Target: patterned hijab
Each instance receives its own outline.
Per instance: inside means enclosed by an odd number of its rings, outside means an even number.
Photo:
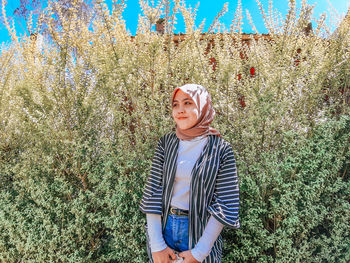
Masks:
[[[176,88],[173,92],[171,100],[171,105],[173,105],[174,100],[176,93],[180,90],[190,96],[194,102],[199,112],[198,117],[196,124],[192,127],[187,129],[181,129],[176,126],[176,134],[179,139],[184,140],[191,140],[199,136],[204,136],[213,135],[220,136],[219,132],[208,125],[214,120],[215,112],[212,106],[211,97],[207,90],[203,86],[195,84],[186,84],[186,85]]]

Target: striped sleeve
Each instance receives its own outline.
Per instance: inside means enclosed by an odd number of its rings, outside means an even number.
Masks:
[[[215,184],[215,188],[212,200],[208,208],[209,213],[213,215],[219,222],[226,226],[234,228],[240,228],[239,215],[239,184],[237,174],[236,164],[232,148],[228,143],[224,149],[222,155],[220,159],[220,165]]]
[[[164,158],[164,148],[162,144],[162,140],[159,140],[158,145],[155,152],[154,157],[152,162],[151,171],[145,186],[143,196],[141,201],[140,210],[144,213],[157,214],[162,215],[162,190],[163,192],[162,183],[163,170]]]

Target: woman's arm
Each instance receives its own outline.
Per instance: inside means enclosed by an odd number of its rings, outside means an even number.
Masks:
[[[162,232],[161,220],[161,216],[156,214],[146,214],[147,224],[147,229],[149,238],[149,242],[151,249],[152,253],[164,250],[167,246],[164,240]]]
[[[175,259],[176,259],[176,255],[175,255],[173,250],[168,247],[165,242],[163,237],[161,223],[161,216],[156,214],[146,214],[147,224],[147,228],[149,239],[149,244],[151,248],[152,255],[154,263],[162,262],[166,262],[170,260],[170,258]]]
[[[162,184],[163,171],[164,157],[164,149],[162,139],[160,139],[157,146],[152,163],[151,171],[145,186],[143,196],[141,201],[140,210],[144,213],[156,214],[161,215],[162,213],[162,193],[163,189]]]
[[[211,216],[209,220],[201,237],[198,242],[195,246],[191,251],[191,252],[193,256],[197,261],[201,262],[209,255],[214,244],[221,232],[224,226],[212,216]]]
[[[192,250],[188,250],[179,254],[179,256],[184,258],[186,260],[183,262],[200,262],[204,261],[207,256],[209,255],[214,244],[221,232],[223,228],[223,224],[222,224],[216,220],[213,216],[211,216],[200,239]]]
[[[236,163],[233,152],[232,147],[227,143],[223,151],[220,162],[220,165],[216,179],[213,197],[210,204],[208,208],[208,212],[217,220],[225,226],[233,228],[240,228],[239,215],[239,183],[237,174]]]
[[[171,262],[171,259],[176,259],[176,254],[175,256],[174,251],[167,246],[162,235],[161,219],[162,209],[162,193],[163,189],[162,184],[163,171],[164,155],[164,151],[163,138],[159,140],[158,145],[154,154],[154,157],[152,162],[151,171],[145,186],[143,195],[140,206],[140,210],[144,213],[146,213],[147,225],[147,232],[149,239],[149,243],[151,250],[154,263]]]

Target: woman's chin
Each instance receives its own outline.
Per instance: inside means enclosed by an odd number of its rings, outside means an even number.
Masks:
[[[188,125],[178,125],[176,126],[182,130],[186,130],[190,128],[190,126]]]

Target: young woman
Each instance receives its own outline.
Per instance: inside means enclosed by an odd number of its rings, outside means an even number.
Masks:
[[[214,117],[215,113],[211,103],[211,98],[205,87],[195,84],[187,84],[174,90],[171,100],[172,106],[172,115],[176,125],[176,133],[167,134],[161,138],[156,149],[151,169],[151,173],[146,184],[140,208],[147,218],[147,245],[150,262],[159,263],[173,262],[179,256],[186,263],[198,262],[213,263],[221,263],[222,241],[220,234],[224,226],[239,228],[239,188],[235,160],[232,148],[229,143],[222,139],[219,132],[209,126]]]

